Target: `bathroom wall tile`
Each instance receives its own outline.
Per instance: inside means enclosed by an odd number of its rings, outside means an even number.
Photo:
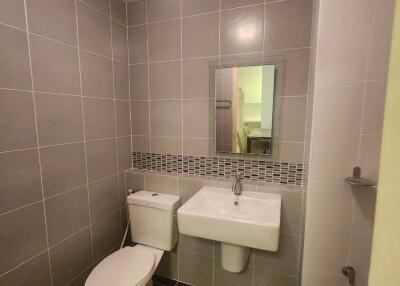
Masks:
[[[200,14],[219,10],[219,5],[218,1],[210,0],[182,0],[182,12],[183,16],[186,16]]]
[[[159,265],[156,270],[156,274],[158,274],[162,276],[167,277],[174,279],[178,279],[178,254],[176,250],[172,250],[174,251],[164,253],[163,257],[162,257],[160,262]]]
[[[0,4],[0,22],[22,29],[25,29],[25,16],[24,1],[22,0],[3,0]]]
[[[0,172],[0,213],[6,212],[39,200],[42,198],[38,155],[37,150],[27,150],[23,151],[19,151],[0,154],[0,168],[3,172]]]
[[[82,92],[83,96],[99,97],[104,98],[114,98],[113,90],[112,73],[113,73],[111,60],[105,58],[91,53],[81,51],[80,54],[81,63],[82,83]]]
[[[359,165],[362,171],[362,176],[368,178],[373,181],[377,182],[379,178],[379,171],[381,148],[381,140],[382,138],[380,133],[374,135],[361,135],[361,140],[359,154]]]
[[[189,58],[209,56],[214,56],[218,55],[219,49],[219,13],[209,14],[196,16],[187,18],[183,18],[182,27],[182,40],[183,58]]]
[[[127,5],[124,1],[118,0],[112,0],[110,1],[111,13],[111,17],[115,20],[125,25],[127,24],[126,13]]]
[[[120,205],[120,201],[118,183],[118,176],[113,176],[89,185],[90,205],[91,216],[92,222],[95,222],[117,209]]]
[[[369,272],[371,255],[372,237],[363,235],[353,234],[352,233],[350,241],[350,253],[349,262],[357,271],[357,275],[356,280],[362,279],[367,280]]]
[[[211,156],[216,153],[215,152],[215,141],[214,139],[192,138],[183,138],[183,147],[182,151],[183,155],[196,156],[207,157]]]
[[[181,97],[180,91],[181,87],[181,61],[168,61],[170,62],[153,63],[149,65],[150,70],[149,75],[149,93],[150,99],[180,99]]]
[[[36,90],[46,92],[54,92],[74,94],[80,94],[79,66],[78,59],[78,53],[77,49],[32,35],[30,35],[30,43],[34,84]]]
[[[180,0],[147,0],[148,17],[148,21],[151,22],[176,18],[180,17]]]
[[[296,163],[303,162],[304,157],[305,159],[304,152],[305,150],[304,143],[290,142],[277,142],[274,144],[273,142],[272,149],[274,153],[274,150],[278,150],[279,158],[278,156],[278,161],[283,162],[292,163]]]
[[[146,23],[146,0],[139,0],[141,1],[136,1],[128,4],[127,7],[128,25],[137,25]]]
[[[130,126],[130,109],[129,102],[123,101],[116,101],[115,104],[116,104],[117,134],[118,137],[129,135],[130,135],[131,131]]]
[[[283,98],[283,102],[281,122],[280,131],[280,140],[285,141],[294,141],[301,142],[305,140],[305,127],[307,107],[307,97],[287,97]]]
[[[129,188],[136,192],[142,190],[144,190],[144,173],[139,172],[136,170],[130,170],[126,172],[126,179],[127,189],[129,189]]]
[[[160,175],[152,173],[146,173],[145,176],[145,190],[147,191],[163,193],[172,194],[176,195],[177,193],[177,178],[176,176],[166,175]]]
[[[286,235],[280,234],[280,241],[279,250],[276,252],[271,252],[256,250],[255,258],[254,263],[255,263],[255,267],[262,268],[262,267],[266,268],[270,271],[284,274],[293,275],[293,276],[297,275],[299,268],[298,262],[299,258],[299,237],[295,236]]]
[[[0,273],[4,273],[14,267],[46,249],[46,241],[45,226],[43,208],[43,204],[40,202],[19,210],[0,216],[0,228],[6,230],[0,237],[0,251],[2,254],[0,257]]]
[[[19,89],[31,90],[31,81],[28,46],[27,42],[26,33],[0,24],[0,39],[7,39],[7,41],[3,41],[0,47],[0,61],[3,68],[0,74],[0,87]]]
[[[149,37],[149,61],[172,60],[179,59],[181,54],[181,29],[180,20],[173,20],[165,22],[159,22],[148,25]]]
[[[248,7],[232,10],[222,11],[221,16],[221,54],[232,54],[256,52],[261,51],[263,44],[263,29],[264,23],[263,18],[264,14],[262,9],[258,6]],[[243,27],[248,27],[245,31]]]
[[[116,132],[115,127],[114,104],[112,100],[85,98],[83,102],[84,115],[86,136],[87,140],[107,138],[115,137]]]
[[[102,13],[108,16],[110,16],[109,0],[82,0],[82,2],[83,2]]]
[[[112,248],[119,244],[121,240],[120,217],[120,212],[116,212],[92,226],[93,240],[93,247],[95,261],[101,258],[106,254],[109,253]]]
[[[221,3],[221,8],[224,9],[236,8],[237,7],[245,6],[259,4],[263,3],[263,0],[222,0]]]
[[[68,190],[79,187],[85,184],[86,180],[85,161],[84,145],[81,143],[75,143],[73,144],[42,148],[40,150],[44,193],[46,197],[55,195]]]
[[[0,90],[0,134],[7,134],[7,136],[0,136],[0,151],[29,148],[37,146],[36,137],[35,117],[34,112],[34,106],[31,92],[25,92],[4,90]]]
[[[86,187],[84,187],[46,200],[45,202],[48,233],[50,245],[54,245],[74,233],[89,225],[88,196]]]
[[[82,113],[81,102],[81,98],[77,96],[69,96],[46,93],[35,93],[36,103],[37,123],[38,127],[39,141],[41,146],[45,146],[64,143],[83,141],[83,135]]]
[[[132,106],[131,108],[132,112],[132,134],[135,135],[149,135],[149,102],[147,101],[134,101],[136,102],[131,102]]]
[[[210,72],[210,65],[216,62],[218,58],[209,58],[207,59],[183,60],[182,65],[182,96],[184,99],[203,98],[203,99],[211,97],[210,90],[211,85],[209,76]]]
[[[35,2],[29,1],[26,2],[28,19],[29,31],[40,35],[73,45],[77,45],[76,13],[75,8],[75,1],[71,0],[54,1],[50,0],[40,0]]]
[[[235,273],[229,272],[223,269],[220,260],[215,259],[214,262],[214,285],[217,286],[222,286],[226,285],[235,286],[251,286],[253,285],[252,280],[253,272],[253,268],[248,266],[241,272],[239,273]]]
[[[199,286],[207,286],[212,285],[213,277],[213,259],[210,257],[196,254],[184,251],[179,251],[179,279],[185,282]]]
[[[127,32],[127,28],[119,23],[115,21],[112,21],[112,38],[113,54],[113,58],[122,62],[127,63],[128,63],[128,45]],[[114,1],[118,1],[120,0],[116,0]]]
[[[135,152],[139,152],[146,153],[150,152],[150,137],[148,136],[132,136],[132,151]]]
[[[91,263],[91,242],[89,229],[82,231],[64,241],[50,250],[50,256],[52,273],[53,285],[64,285],[78,275],[84,269],[90,267]]]
[[[183,137],[191,137],[208,138],[213,137],[212,130],[210,122],[214,122],[210,118],[214,109],[214,102],[207,99],[205,100],[189,100],[183,102]]]
[[[151,139],[151,149],[153,153],[160,154],[182,155],[182,138],[170,137],[160,137],[152,136]]]
[[[10,272],[0,277],[0,285],[17,285],[44,286],[50,286],[51,282],[48,256],[47,252],[46,252],[27,262]],[[32,275],[33,272],[36,275]]]
[[[253,286],[275,285],[296,286],[298,285],[298,279],[292,276],[287,276],[277,273],[269,272],[264,269],[254,268],[254,277]],[[313,286],[310,284],[304,284],[306,285]],[[320,284],[321,285],[326,285],[324,284]],[[319,285],[319,284],[315,284],[315,285]]]
[[[181,102],[174,100],[167,101],[158,101],[150,102],[151,126],[151,136],[168,136],[172,137],[181,136],[182,129],[181,106]]]
[[[213,255],[213,241],[196,237],[180,234],[179,237],[179,249],[182,250],[203,255],[212,257]]]
[[[348,280],[343,274],[339,275],[334,275],[316,270],[305,268],[303,272],[302,279],[302,283],[305,285],[315,286],[319,285],[330,286],[344,285],[348,284]]]
[[[198,191],[205,185],[208,183],[204,180],[197,179],[188,177],[179,177],[178,180],[178,196],[179,194],[181,200],[181,204],[183,204],[193,196]]]
[[[375,133],[379,135],[382,131],[384,110],[385,98],[387,81],[368,81],[366,84],[366,91],[364,104],[363,108],[362,129],[362,133]]]
[[[130,135],[125,137],[121,137],[117,139],[118,155],[118,170],[121,172],[126,170],[127,169],[131,168],[132,163],[131,146],[131,139]]]
[[[114,68],[114,81],[115,97],[116,99],[125,100],[129,100],[129,66],[118,62],[113,62]]]
[[[265,37],[264,50],[275,50],[310,46],[311,34],[312,14],[313,4],[313,0],[301,0],[299,1],[282,1],[269,4],[265,6]]]
[[[128,27],[128,33],[129,55],[129,63],[131,64],[147,62],[148,58],[147,47],[147,27],[144,25],[140,26]]]
[[[395,0],[383,0],[385,1],[377,0],[373,0],[373,19],[372,17],[373,22],[381,22],[392,23],[393,21],[395,7]]]
[[[130,72],[130,92],[131,100],[145,100],[149,98],[148,95],[148,65],[146,64],[138,64],[136,65],[131,65],[129,66]]]
[[[106,17],[95,10],[81,3],[78,3],[78,22],[79,38],[80,48],[94,52],[102,55],[107,57],[111,57],[111,37],[110,20]],[[92,0],[99,3],[102,1],[96,1]],[[93,33],[94,30],[97,33]],[[108,8],[108,0],[107,3]]]
[[[88,175],[89,182],[95,181],[105,177],[113,175],[117,173],[117,165],[116,144],[115,139],[107,139],[105,140],[94,141],[86,143],[87,153]]]
[[[372,188],[364,188],[362,193],[361,191],[356,189],[354,193],[354,206],[352,227],[352,231],[357,233],[371,236],[373,231],[373,227],[375,214],[376,196],[376,190]]]
[[[369,40],[369,25],[354,25],[356,26],[334,28],[330,29],[325,29],[321,32],[320,39],[320,43],[319,62],[318,66],[319,72],[319,79],[321,82],[328,81],[355,81],[364,79],[367,61],[367,51],[369,50],[364,48],[368,46]]]

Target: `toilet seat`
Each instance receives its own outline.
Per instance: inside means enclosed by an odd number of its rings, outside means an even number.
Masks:
[[[126,247],[117,251],[110,255],[97,265],[89,276],[84,286],[143,286],[150,280],[158,263],[158,259],[155,254],[149,251],[145,251],[140,245],[133,247]]]

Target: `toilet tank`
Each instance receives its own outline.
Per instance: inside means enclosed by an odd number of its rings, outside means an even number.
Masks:
[[[128,196],[127,200],[129,212],[130,226],[133,242],[169,251],[173,249],[177,241],[178,236],[177,219],[177,210],[180,205],[180,200],[179,196],[167,194],[144,191],[140,191]]]

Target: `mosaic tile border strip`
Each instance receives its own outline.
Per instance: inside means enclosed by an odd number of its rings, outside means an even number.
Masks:
[[[228,158],[212,157],[199,157],[162,154],[132,152],[133,168],[162,172],[199,176],[206,176],[228,178],[234,178],[237,172],[243,173],[243,178],[249,180],[260,181],[290,185],[303,185],[303,180],[304,168],[303,164],[295,164],[291,163],[248,160]]]

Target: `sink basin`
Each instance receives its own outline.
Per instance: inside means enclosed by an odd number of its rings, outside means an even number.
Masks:
[[[261,249],[269,251],[278,251],[279,240],[281,207],[281,196],[272,194],[244,191],[240,196],[235,196],[230,189],[210,187],[204,187],[178,209],[178,226],[180,233],[184,234],[227,243],[227,245],[238,246]]]

